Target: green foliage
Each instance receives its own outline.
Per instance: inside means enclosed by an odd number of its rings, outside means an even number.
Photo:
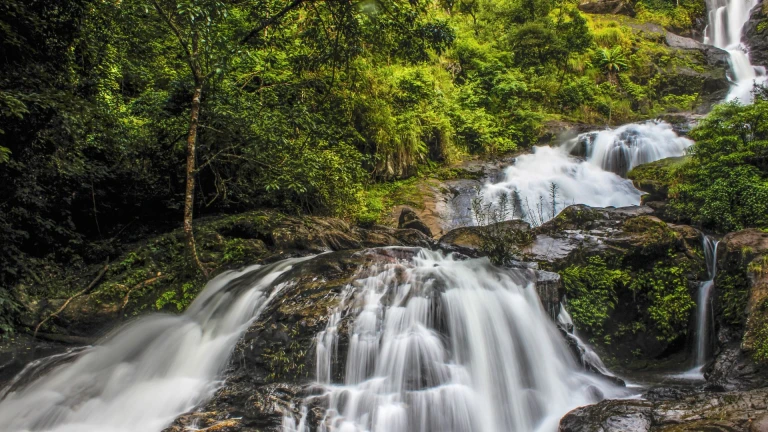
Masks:
[[[745,338],[749,337],[752,342],[752,357],[757,361],[764,362],[768,362],[768,319],[765,317],[768,316],[768,300],[763,300],[760,304],[756,306],[752,314],[753,319],[757,322],[750,323],[751,330],[749,335],[745,334]]]
[[[621,47],[615,47],[610,49],[606,48],[602,48],[597,51],[596,58],[596,62],[603,71],[608,75],[610,80],[615,80],[616,75],[628,68],[628,63]]]
[[[6,289],[0,287],[0,338],[6,338],[14,334],[17,323],[18,315],[20,311],[20,306],[18,303]]]
[[[745,272],[741,271],[735,273],[727,272],[718,273],[716,280],[716,285],[719,292],[717,308],[719,316],[723,319],[725,323],[733,325],[742,325],[745,323],[749,290],[749,282]]]
[[[192,302],[201,289],[198,285],[192,282],[187,282],[182,285],[180,290],[171,290],[163,292],[155,302],[155,307],[159,310],[163,310],[171,306],[175,307],[176,311],[180,312],[186,309]]]
[[[657,332],[657,338],[662,341],[671,342],[686,333],[691,311],[695,308],[695,304],[689,293],[688,282],[683,268],[658,263],[649,271],[641,271],[637,273],[629,285],[629,289],[638,297],[643,297],[643,300],[637,299],[640,304],[647,304],[647,308],[640,312],[648,316],[646,320],[652,324],[652,328]]]
[[[703,17],[706,12],[706,3],[702,0],[642,0],[635,3],[635,9],[639,20],[646,22],[651,22],[659,24],[677,33],[690,31],[693,27],[697,19]]]
[[[595,335],[603,335],[603,327],[616,305],[618,300],[616,291],[630,283],[630,278],[627,272],[617,269],[610,269],[602,258],[595,256],[588,259],[585,265],[568,267],[560,273],[563,279],[568,298],[568,309],[577,326]]]
[[[674,180],[669,192],[671,212],[679,217],[721,232],[731,231],[753,226],[764,226],[768,222],[768,166],[765,162],[768,157],[768,100],[757,98],[754,104],[746,106],[730,103],[719,105],[691,132],[691,136],[696,142],[691,151],[692,155],[689,161],[674,171]]]

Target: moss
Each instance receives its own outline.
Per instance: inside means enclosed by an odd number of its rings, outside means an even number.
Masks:
[[[596,336],[603,336],[605,322],[607,321],[615,307],[618,300],[616,291],[630,282],[629,275],[623,271],[609,268],[601,257],[590,257],[584,265],[577,265],[571,266],[560,272],[568,297],[568,309],[578,327]]]
[[[649,271],[641,271],[636,274],[628,287],[632,292],[638,305],[638,313],[643,316],[643,329],[655,330],[655,336],[659,341],[671,342],[686,334],[691,312],[695,309],[695,304],[690,294],[686,274],[688,269],[682,267],[670,266],[666,263],[659,262]]]
[[[744,338],[750,340],[751,344],[751,353],[754,360],[761,362],[768,362],[768,299],[762,301],[751,315],[750,320],[748,324],[749,332],[745,333]]]
[[[639,254],[646,256],[662,256],[667,255],[670,250],[673,250],[676,244],[681,241],[681,236],[673,230],[665,223],[653,217],[647,216],[639,216],[627,220],[622,227],[624,231],[631,234],[636,246],[640,246]]]

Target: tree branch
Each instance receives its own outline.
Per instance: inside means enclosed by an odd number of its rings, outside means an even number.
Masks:
[[[306,0],[294,0],[286,6],[279,12],[273,16],[269,18],[262,21],[261,24],[254,28],[241,40],[239,44],[243,45],[247,43],[260,32],[269,26],[275,23],[281,19],[285,15],[292,10],[296,8],[302,4]]]
[[[186,41],[184,39],[179,28],[177,26],[173,21],[170,14],[166,14],[160,5],[157,0],[152,0],[153,5],[156,10],[160,16],[164,19],[169,26],[187,55],[190,66],[193,59],[193,55],[190,51]]]
[[[86,288],[67,299],[64,303],[58,310],[51,314],[40,322],[35,328],[34,332],[33,337],[36,337],[38,332],[42,325],[48,321],[52,317],[56,316],[64,310],[72,300],[91,291],[97,284],[105,274],[109,267],[109,264],[105,264],[101,271],[97,275],[93,280]]]

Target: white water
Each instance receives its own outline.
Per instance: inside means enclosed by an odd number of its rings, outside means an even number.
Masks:
[[[308,398],[301,419],[284,418],[284,430],[288,432],[316,430],[320,432],[461,432],[554,431],[563,415],[573,408],[623,394],[621,390],[608,382],[581,370],[537,297],[531,271],[496,268],[485,259],[461,260],[453,256],[425,250],[411,251],[387,249],[378,251],[380,263],[369,268],[345,292],[343,301],[332,316],[325,331],[317,336],[317,378],[320,395]],[[343,322],[349,322],[349,347],[343,371],[332,368]],[[317,424],[310,425],[307,416],[309,406],[322,406],[325,410]],[[331,380],[341,372],[344,378],[342,383]]]
[[[717,269],[717,247],[719,242],[703,234],[703,247],[708,274],[708,280],[701,283],[699,289],[696,319],[696,339],[695,362],[695,368],[701,369],[708,359],[710,332],[712,325],[712,317],[710,301]]]
[[[742,30],[749,18],[751,9],[757,5],[758,0],[707,0],[708,16],[708,25],[705,31],[704,43],[726,50],[729,54],[731,67],[733,74],[733,85],[727,97],[727,101],[736,100],[749,105],[752,101],[752,92],[755,82],[765,82],[766,78],[765,69],[760,67],[756,67],[751,64],[749,57],[741,43],[741,36]]]
[[[220,384],[218,380],[239,338],[272,297],[278,293],[283,285],[272,286],[276,279],[293,265],[308,258],[286,260],[265,267],[253,266],[238,272],[227,272],[212,280],[182,316],[156,315],[143,318],[127,325],[100,343],[81,352],[73,362],[59,366],[21,389],[10,389],[0,404],[0,431],[15,432],[159,432],[177,417],[210,397]]]
[[[503,179],[496,183],[485,185],[483,193],[486,200],[490,202],[496,201],[501,194],[514,194],[518,199],[528,221],[542,222],[552,217],[550,190],[552,184],[558,185],[555,213],[572,204],[584,204],[597,207],[639,205],[642,193],[633,187],[632,182],[620,176],[638,165],[669,157],[680,156],[694,143],[690,140],[677,135],[669,124],[664,122],[648,122],[640,124],[629,124],[617,128],[585,133],[556,147],[534,147],[533,152],[517,158],[514,164],[505,169]],[[586,158],[574,157],[571,153],[580,151]]]

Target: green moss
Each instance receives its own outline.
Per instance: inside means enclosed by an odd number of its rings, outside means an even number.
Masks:
[[[560,273],[564,283],[568,297],[568,309],[578,327],[596,335],[603,335],[604,325],[616,305],[617,299],[616,289],[627,285],[630,281],[629,274],[621,270],[609,269],[604,260],[599,257],[589,257],[585,265],[568,267]]]
[[[748,334],[745,334],[745,338],[749,337],[752,342],[752,356],[756,361],[763,362],[768,362],[768,299],[761,302],[752,314],[751,321],[748,326],[752,329]]]
[[[647,216],[639,216],[627,220],[623,226],[624,231],[628,233],[632,233],[637,240],[640,247],[640,254],[648,256],[665,256],[674,246],[680,240],[680,236],[665,223],[655,218]]]

